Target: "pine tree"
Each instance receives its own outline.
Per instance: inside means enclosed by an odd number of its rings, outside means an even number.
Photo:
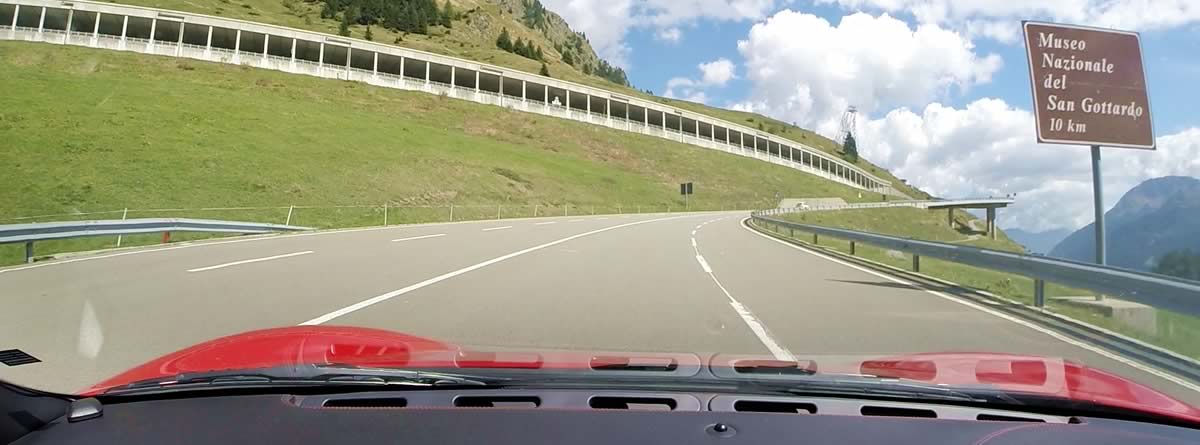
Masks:
[[[370,25],[367,25],[364,36],[364,39],[368,41],[373,41],[373,36]]]
[[[535,59],[540,61],[544,61],[544,54],[540,46],[537,46],[535,54],[536,58]]]
[[[336,16],[336,11],[328,0],[324,2],[324,5],[320,13],[320,17],[324,19],[333,18]]]
[[[522,38],[518,38],[514,47],[512,51],[519,55],[525,56],[527,47],[523,39]]]
[[[499,48],[509,52],[513,52],[513,44],[511,40],[510,36],[506,28],[504,28],[498,38],[496,44]]]
[[[343,17],[341,23],[339,24],[338,35],[341,36],[348,37],[351,35],[349,27],[350,22],[349,19],[349,15],[343,13]]]
[[[562,53],[562,61],[567,64],[573,66],[575,65],[574,55],[570,51],[566,51]]]
[[[844,157],[852,162],[857,162],[859,156],[858,153],[856,142],[852,134],[847,133],[846,138],[843,144]]]
[[[552,77],[548,69],[548,66],[544,63],[542,63],[541,68],[539,72],[540,75],[548,77]]]
[[[456,18],[455,13],[451,4],[449,0],[445,0],[444,6],[441,17],[442,17],[441,25],[447,28],[452,28],[452,21]]]

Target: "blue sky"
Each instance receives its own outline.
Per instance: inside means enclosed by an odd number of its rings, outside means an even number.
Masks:
[[[738,41],[744,39],[755,21],[723,22],[703,20],[680,26],[683,36],[680,42],[668,42],[655,38],[656,29],[646,27],[632,28],[625,40],[632,50],[627,58],[631,82],[639,89],[649,89],[662,95],[669,79],[677,77],[696,77],[698,64],[725,58],[737,63],[742,60],[737,48]],[[1178,29],[1142,32],[1144,55],[1156,129],[1160,133],[1167,134],[1200,125],[1200,108],[1192,104],[1200,103],[1200,87],[1186,87],[1200,79],[1200,24]],[[999,97],[1013,105],[1028,109],[1032,108],[1027,64],[1022,42],[1002,43],[989,39],[976,39],[975,43],[979,52],[999,54],[1004,61],[1004,65],[991,82],[975,86],[964,93],[947,96],[944,103],[960,107],[979,97]],[[722,88],[707,90],[710,105],[720,106],[741,101],[750,93],[751,83],[743,75]],[[786,9],[811,13],[836,24],[848,11],[831,5],[795,4]],[[899,16],[906,21],[912,23],[912,18]]]
[[[1200,76],[1200,0],[677,0],[541,0],[579,30],[585,31],[601,55],[626,67],[633,85],[656,93],[701,99],[710,105],[758,112],[832,136],[838,130],[841,113],[851,104],[859,108],[858,138],[861,155],[926,191],[945,198],[1017,194],[1018,205],[1001,213],[999,225],[1035,231],[1078,228],[1092,222],[1090,161],[1086,147],[1036,144],[1027,62],[1019,33],[1021,20],[1039,20],[1131,30],[1141,32],[1158,147],[1154,152],[1114,149],[1104,151],[1105,207],[1112,207],[1124,193],[1146,179],[1171,175],[1200,176],[1200,106],[1200,88],[1193,85]],[[660,36],[678,28],[678,42],[664,41]],[[709,65],[704,75],[699,65],[722,59],[730,63]]]

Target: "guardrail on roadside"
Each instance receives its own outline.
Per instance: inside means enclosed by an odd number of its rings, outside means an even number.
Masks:
[[[906,253],[912,255],[914,272],[920,272],[920,257],[928,257],[986,269],[1011,273],[1035,280],[1035,306],[1043,307],[1045,282],[1051,282],[1119,297],[1123,299],[1192,316],[1200,316],[1200,283],[1126,269],[1061,259],[944,243],[918,240],[886,235],[798,223],[770,217],[780,209],[752,213],[753,220],[757,223],[776,226],[776,231],[786,230],[792,232],[798,231],[812,233],[815,241],[819,235],[850,241],[850,252],[854,253],[856,242]]]
[[[194,219],[156,218],[145,219],[82,221],[0,225],[0,244],[25,243],[25,263],[32,263],[34,242],[50,240],[97,236],[110,236],[153,233],[162,233],[164,243],[169,241],[170,233],[175,232],[229,233],[248,234],[257,234],[274,232],[311,230],[310,228],[286,225],[244,222]]]

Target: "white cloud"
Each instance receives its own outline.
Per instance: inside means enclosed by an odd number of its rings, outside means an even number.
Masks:
[[[677,25],[692,23],[703,20],[734,22],[761,19],[779,6],[792,0],[542,0],[546,7],[562,16],[575,30],[585,32],[593,46],[601,56],[618,66],[628,68],[628,56],[631,49],[626,45],[625,38],[630,29],[637,27],[647,27],[656,30],[655,36],[665,41],[677,41],[683,36]]]
[[[711,62],[701,63],[697,67],[700,72],[700,79],[677,77],[669,79],[662,97],[681,99],[701,103],[708,103],[708,96],[704,89],[712,87],[723,87],[731,80],[736,78],[736,66],[731,60],[720,58]]]
[[[712,62],[699,64],[699,68],[702,74],[701,83],[706,85],[723,86],[736,77],[735,72],[736,68],[733,62],[725,58],[721,58]]]
[[[671,27],[658,30],[654,36],[659,40],[671,43],[679,43],[682,39],[682,31],[676,27]]]
[[[1200,1],[1194,0],[937,0],[817,0],[818,3],[834,3],[853,10],[870,10],[911,14],[918,22],[948,25],[957,29],[991,29],[980,35],[1008,42],[1014,41],[1012,31],[997,32],[1002,28],[1016,30],[1018,19],[1043,19],[1085,25],[1142,31],[1172,28],[1200,21]]]
[[[932,25],[921,25],[914,29],[904,22],[885,14],[877,17],[860,13],[847,16],[836,26],[815,15],[785,10],[752,27],[747,38],[738,44],[739,51],[745,59],[744,75],[753,85],[750,98],[739,106],[812,128],[826,135],[836,134],[842,112],[852,104],[865,113],[901,106],[921,106],[955,91],[964,91],[973,85],[988,82],[1001,65],[999,56],[977,54],[971,42],[961,34]]]
[[[960,110],[933,102],[918,113],[903,108],[891,111],[881,118],[864,122],[859,139],[863,155],[917,186],[938,196],[952,197],[1017,195],[1017,205],[999,212],[1000,225],[1038,231],[1059,228],[1076,229],[1092,221],[1090,154],[1087,147],[1036,144],[1033,114],[1029,111],[1012,107],[1000,99],[978,99]],[[1105,148],[1102,163],[1105,186],[1105,204],[1111,208],[1128,189],[1147,179],[1170,175],[1200,176],[1200,128],[1194,128],[1159,138],[1157,152]]]

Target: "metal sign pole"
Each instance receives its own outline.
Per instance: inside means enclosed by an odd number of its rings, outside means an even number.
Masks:
[[[1093,182],[1094,206],[1095,217],[1094,222],[1095,248],[1095,253],[1096,263],[1100,265],[1106,265],[1106,243],[1104,220],[1105,217],[1104,212],[1101,167],[1101,157],[1100,146],[1094,145],[1091,148],[1091,158]],[[1102,301],[1105,297],[1101,294],[1096,294],[1096,301]]]

